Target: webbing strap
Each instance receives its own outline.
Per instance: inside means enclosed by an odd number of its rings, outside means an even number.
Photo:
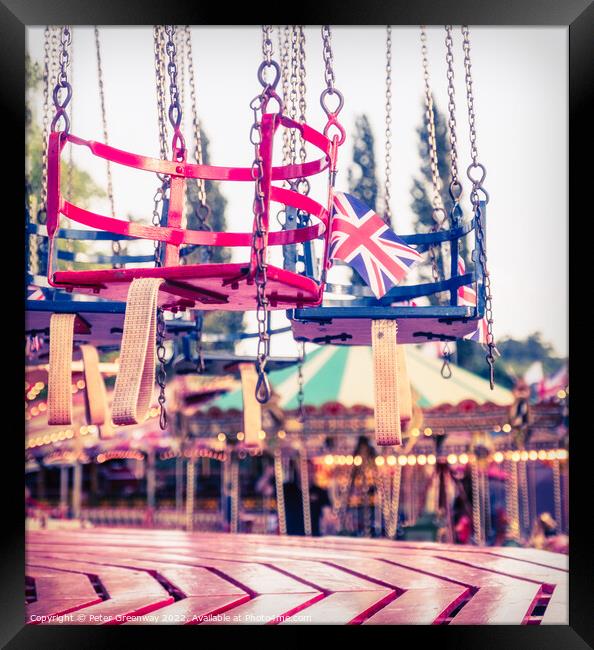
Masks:
[[[398,396],[400,416],[401,425],[401,429],[404,429],[412,417],[412,396],[411,387],[408,374],[405,347],[404,345],[397,345],[396,351],[398,358],[398,369],[399,373],[398,380]]]
[[[87,424],[103,425],[107,418],[107,398],[104,380],[99,368],[99,357],[97,349],[93,345],[85,344],[80,346],[82,357],[85,386],[85,408]]]
[[[112,412],[112,420],[117,425],[138,424],[146,419],[152,396],[155,382],[157,301],[159,288],[164,279],[161,278],[140,278],[132,281],[128,292],[120,355],[120,365],[115,385]]]
[[[399,378],[399,356],[397,352],[397,324],[395,320],[381,319],[372,321],[372,347],[374,370],[376,443],[380,446],[400,445],[402,441],[400,417],[398,382]]]
[[[246,445],[254,446],[259,444],[259,434],[262,428],[261,411],[261,404],[257,401],[255,396],[258,377],[254,363],[240,363],[239,368],[242,388],[244,432],[245,437],[244,441]]]
[[[50,320],[50,343],[48,381],[48,425],[72,424],[72,390],[71,386],[74,324],[76,314],[65,314],[52,314]]]

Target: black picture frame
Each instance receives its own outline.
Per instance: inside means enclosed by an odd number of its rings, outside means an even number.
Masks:
[[[24,261],[24,232],[22,225],[24,150],[24,78],[25,28],[29,25],[62,24],[160,24],[170,22],[199,25],[218,25],[237,15],[231,4],[208,5],[170,0],[166,3],[148,0],[85,2],[74,0],[1,0],[0,5],[0,101],[3,111],[3,214],[4,246],[2,258],[2,312],[11,332],[3,340],[2,422],[4,449],[0,473],[7,481],[0,495],[1,554],[2,578],[0,593],[0,641],[5,648],[103,648],[145,636],[148,629],[152,643],[165,632],[169,647],[182,628],[154,628],[30,626],[24,625],[24,511],[19,480],[23,481],[20,405],[22,384],[16,381],[16,373],[24,380],[24,362],[20,343],[24,326],[23,286],[18,281]],[[245,24],[298,22],[310,24],[397,25],[440,24],[565,26],[569,28],[569,72],[570,212],[573,216],[576,245],[569,265],[573,291],[580,276],[588,279],[593,273],[577,266],[588,262],[589,251],[579,239],[590,213],[584,205],[585,220],[579,219],[581,201],[591,203],[590,161],[580,162],[580,152],[591,152],[591,117],[594,8],[590,0],[526,0],[511,2],[476,0],[416,0],[401,6],[380,0],[344,1],[332,7],[318,3],[302,2],[297,10],[277,4],[254,10]],[[591,461],[591,434],[587,425],[587,398],[580,397],[591,383],[586,380],[572,382],[570,465],[570,622],[568,626],[514,626],[430,627],[366,628],[355,633],[361,641],[378,632],[386,636],[386,643],[405,643],[403,636],[410,642],[462,648],[594,648],[594,557],[590,519],[592,492],[587,478]],[[584,304],[589,305],[587,292],[579,292],[580,311],[570,306],[570,335],[586,344],[585,351],[574,363],[588,365],[592,343]],[[257,641],[281,634],[259,628],[241,628],[241,640],[254,633]],[[207,631],[203,629],[185,642],[202,642]],[[305,629],[290,628],[290,634],[295,640]],[[572,375],[582,376],[572,364]],[[217,635],[234,631],[217,629]]]

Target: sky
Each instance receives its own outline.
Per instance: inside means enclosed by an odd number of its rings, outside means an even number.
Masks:
[[[487,215],[488,259],[492,282],[496,339],[508,336],[521,338],[539,330],[560,356],[568,356],[568,31],[566,27],[501,28],[471,27],[471,51],[479,159],[487,168],[485,186],[490,196]],[[253,116],[248,103],[261,90],[255,74],[261,59],[260,27],[192,27],[192,37],[199,115],[209,142],[211,164],[249,167],[254,154],[248,137]],[[110,144],[127,151],[159,157],[152,27],[100,27],[106,107]],[[357,114],[366,113],[375,136],[379,181],[383,182],[385,99],[385,27],[332,27],[336,87],[344,93],[345,103],[340,117],[348,135],[339,155],[338,190],[348,190],[348,169],[352,156],[352,132]],[[418,27],[392,28],[392,211],[397,234],[412,233],[411,186],[420,164],[416,129],[422,117],[423,80]],[[93,27],[73,27],[73,69],[72,132],[86,139],[102,141],[102,131]],[[113,179],[116,211],[121,217],[129,214],[149,223],[156,184],[155,175],[113,166]],[[325,120],[318,98],[324,86],[320,27],[306,27],[307,121],[321,131]],[[459,28],[454,27],[454,60],[460,170],[465,171],[470,161],[461,36]],[[427,33],[431,84],[437,106],[443,112],[448,108],[444,27],[429,27]],[[227,199],[228,230],[251,231],[252,185],[225,183],[219,187]],[[90,172],[102,187],[106,186],[105,165],[76,146],[73,161]],[[27,48],[33,59],[42,62],[44,27],[28,27]],[[297,349],[289,334],[273,338],[272,354],[293,354]],[[312,183],[312,197],[324,200],[323,178]],[[107,200],[93,202],[90,209],[109,214]],[[190,115],[187,109],[183,125],[187,142],[191,141]],[[273,326],[287,325],[283,311],[273,315]],[[254,342],[242,342],[238,352],[254,352]],[[248,314],[245,321],[249,330],[255,330],[255,316]],[[235,259],[247,260],[248,249],[240,249]],[[31,99],[40,115],[41,95]],[[275,57],[279,53],[276,30],[273,39]],[[189,89],[186,75],[185,101],[189,108]],[[465,205],[468,209],[468,183],[464,184]]]

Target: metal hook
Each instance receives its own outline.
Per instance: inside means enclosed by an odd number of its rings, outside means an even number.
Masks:
[[[258,370],[258,380],[256,385],[255,396],[257,401],[261,404],[266,404],[269,400],[271,396],[271,389],[267,373],[263,370]]]

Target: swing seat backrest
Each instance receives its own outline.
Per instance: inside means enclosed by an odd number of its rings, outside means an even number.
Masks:
[[[188,230],[182,224],[187,179],[201,179],[213,181],[255,182],[253,167],[221,167],[188,163],[184,160],[164,160],[132,154],[98,142],[81,139],[75,135],[57,132],[50,134],[48,148],[47,232],[50,240],[48,280],[52,286],[78,292],[91,293],[110,299],[125,299],[127,285],[136,277],[163,277],[162,293],[176,295],[173,301],[165,299],[164,307],[184,309],[199,301],[201,309],[245,310],[254,308],[256,292],[253,286],[256,264],[254,242],[255,218],[251,232],[220,232]],[[325,260],[328,247],[330,191],[324,205],[297,191],[274,185],[274,181],[294,181],[326,171],[335,172],[338,142],[309,127],[280,114],[266,113],[262,119],[262,138],[259,148],[263,163],[262,188],[264,195],[264,211],[262,217],[265,254],[267,246],[283,246],[311,241],[323,236]],[[169,177],[170,191],[166,218],[161,226],[147,225],[97,214],[73,204],[65,199],[60,190],[60,161],[62,151],[67,142],[88,148],[92,155],[120,165]],[[59,232],[59,220],[61,215],[81,225],[119,237],[161,242],[164,252],[161,268],[138,268],[62,271],[53,269],[55,239]],[[322,298],[323,282],[268,265],[271,309],[320,304]],[[274,136],[279,126],[298,130],[304,140],[323,152],[322,158],[298,164],[272,166]],[[180,264],[180,249],[182,245],[253,248],[249,264]],[[315,219],[316,223],[298,229],[269,232],[269,218],[271,201],[301,211]]]

